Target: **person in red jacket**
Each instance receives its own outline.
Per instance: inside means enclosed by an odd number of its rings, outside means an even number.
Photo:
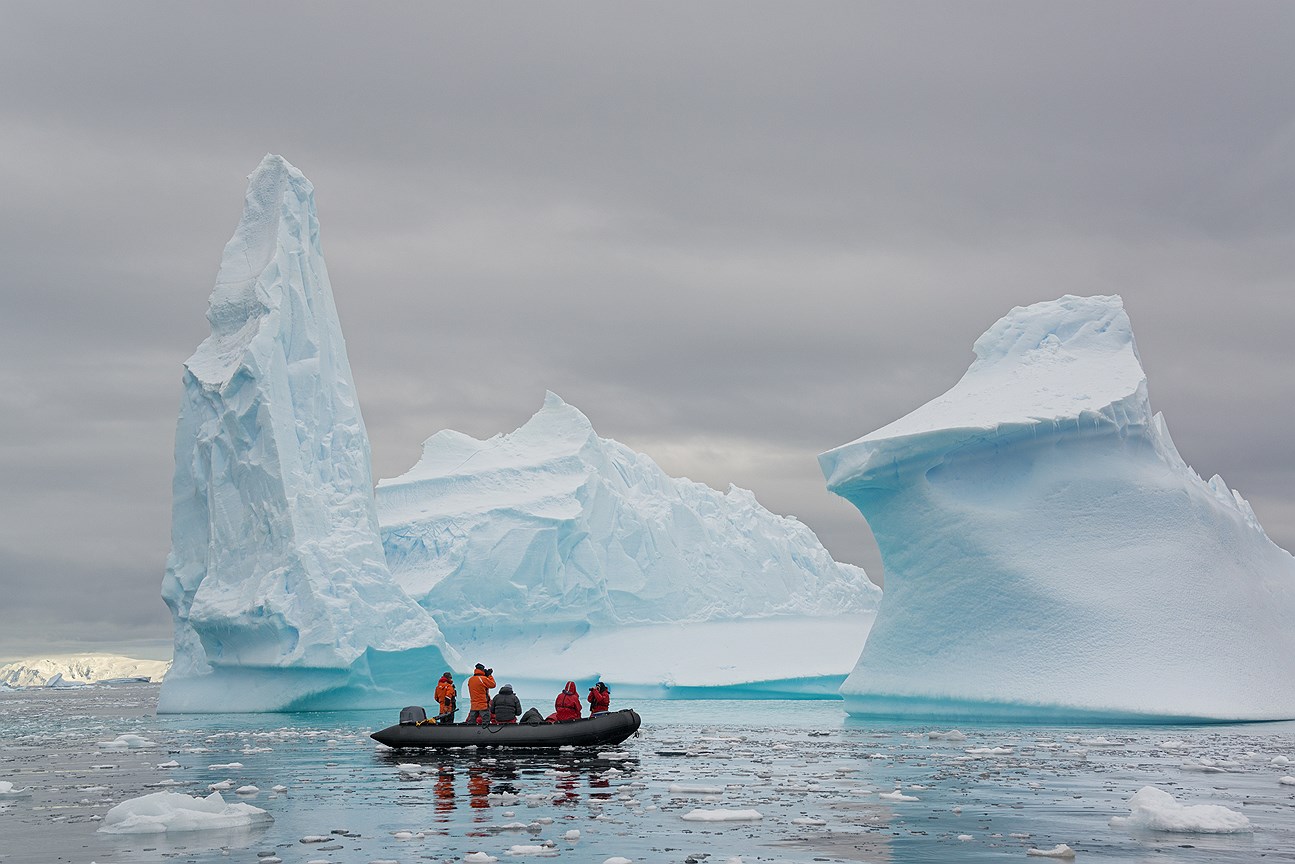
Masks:
[[[555,699],[555,712],[545,719],[549,721],[561,721],[581,719],[582,706],[574,681],[568,681],[563,689]]]
[[[591,716],[609,711],[610,696],[610,692],[604,683],[600,681],[593,687],[589,689],[588,699]]]
[[[493,669],[489,669],[479,662],[466,683],[470,698],[470,710],[465,720],[468,723],[490,723],[490,689],[497,685],[493,676]]]
[[[457,707],[456,700],[457,695],[451,672],[446,671],[441,677],[435,689],[434,698],[438,705],[439,715],[435,718],[437,723],[453,723]]]

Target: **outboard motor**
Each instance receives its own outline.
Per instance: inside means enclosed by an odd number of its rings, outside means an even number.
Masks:
[[[427,716],[423,707],[417,706],[409,706],[402,709],[400,713],[399,725],[415,725],[426,722]]]

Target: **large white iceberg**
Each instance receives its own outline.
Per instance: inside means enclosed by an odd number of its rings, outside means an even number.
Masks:
[[[0,683],[15,687],[44,687],[57,675],[63,682],[93,683],[122,679],[162,680],[170,666],[170,661],[139,660],[117,655],[81,654],[23,658],[0,666]]]
[[[881,594],[860,568],[835,562],[806,525],[763,509],[751,492],[732,486],[726,494],[690,480],[671,478],[649,457],[597,434],[584,414],[549,392],[541,410],[518,430],[483,441],[447,429],[426,440],[420,462],[399,478],[379,481],[377,499],[383,542],[391,572],[407,592],[432,613],[451,645],[530,693],[551,698],[566,680],[604,676],[620,695],[703,696],[805,695],[833,693],[858,656]]]
[[[1071,297],[1012,310],[975,342],[976,360],[953,389],[903,418],[819,457],[829,488],[854,503],[867,519],[882,552],[887,591],[864,651],[841,691],[853,714],[1077,720],[1261,720],[1295,717],[1295,560],[1267,538],[1249,505],[1217,476],[1205,483],[1179,456],[1161,416],[1150,411],[1146,380],[1120,297]]]
[[[159,711],[261,711],[401,705],[429,699],[436,671],[459,658],[449,651],[433,619],[392,581],[380,545],[372,492],[370,452],[321,249],[312,185],[282,157],[268,155],[251,175],[242,220],[225,249],[207,317],[213,331],[185,364],[184,392],[176,434],[172,543],[162,594],[174,616],[175,657],[160,696]]]

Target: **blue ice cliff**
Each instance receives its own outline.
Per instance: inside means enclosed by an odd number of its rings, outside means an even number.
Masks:
[[[1158,721],[1268,720],[1295,717],[1295,559],[1268,539],[1248,503],[1216,476],[1206,483],[1179,456],[1160,414],[1152,414],[1144,374],[1120,297],[1067,297],[1011,311],[975,342],[975,362],[949,392],[875,432],[819,457],[829,488],[858,506],[875,534],[886,570],[886,592],[864,651],[841,691],[851,714],[963,719]]]
[[[834,562],[806,525],[763,509],[751,492],[732,486],[726,494],[691,480],[671,478],[650,457],[597,435],[585,415],[549,392],[540,411],[518,430],[483,441],[447,429],[426,440],[420,461],[401,477],[379,482],[377,497],[382,538],[391,571],[402,587],[434,616],[447,638],[471,662],[481,660],[510,682],[550,696],[566,681],[605,676],[619,694],[674,696],[803,696],[834,694],[860,653],[881,594],[860,568]]]
[[[185,364],[184,390],[176,434],[172,542],[162,593],[174,617],[174,666],[162,686],[160,712],[301,710],[428,703],[438,670],[458,662],[429,614],[401,590],[389,573],[380,542],[372,492],[370,452],[322,252],[311,183],[282,157],[268,155],[250,177],[242,220],[225,249],[207,315],[212,332]]]

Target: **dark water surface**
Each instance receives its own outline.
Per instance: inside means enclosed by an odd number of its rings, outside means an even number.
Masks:
[[[1069,844],[1080,862],[1222,862],[1295,861],[1295,786],[1280,785],[1279,777],[1295,774],[1295,723],[1199,727],[962,727],[966,740],[931,739],[929,725],[849,721],[837,702],[615,701],[613,707],[635,707],[644,718],[642,733],[611,752],[579,751],[518,755],[489,751],[389,751],[368,738],[369,732],[395,722],[394,712],[181,716],[155,716],[156,685],[77,690],[0,692],[0,780],[31,789],[29,797],[0,798],[0,862],[286,862],[461,861],[481,852],[505,862],[544,858],[599,864],[617,855],[638,862],[725,862],[898,861],[1037,861],[1026,850]],[[95,830],[112,805],[162,789],[206,796],[209,784],[227,781],[261,791],[223,797],[265,809],[275,821],[263,827],[178,834],[110,835]],[[1127,798],[1145,785],[1157,785],[1185,804],[1221,804],[1250,818],[1253,832],[1223,835],[1134,832],[1110,826],[1111,816],[1128,816]],[[682,818],[697,811],[757,811],[759,820],[710,822]],[[154,743],[134,750],[100,746],[126,732]],[[882,799],[897,788],[916,801]]]

